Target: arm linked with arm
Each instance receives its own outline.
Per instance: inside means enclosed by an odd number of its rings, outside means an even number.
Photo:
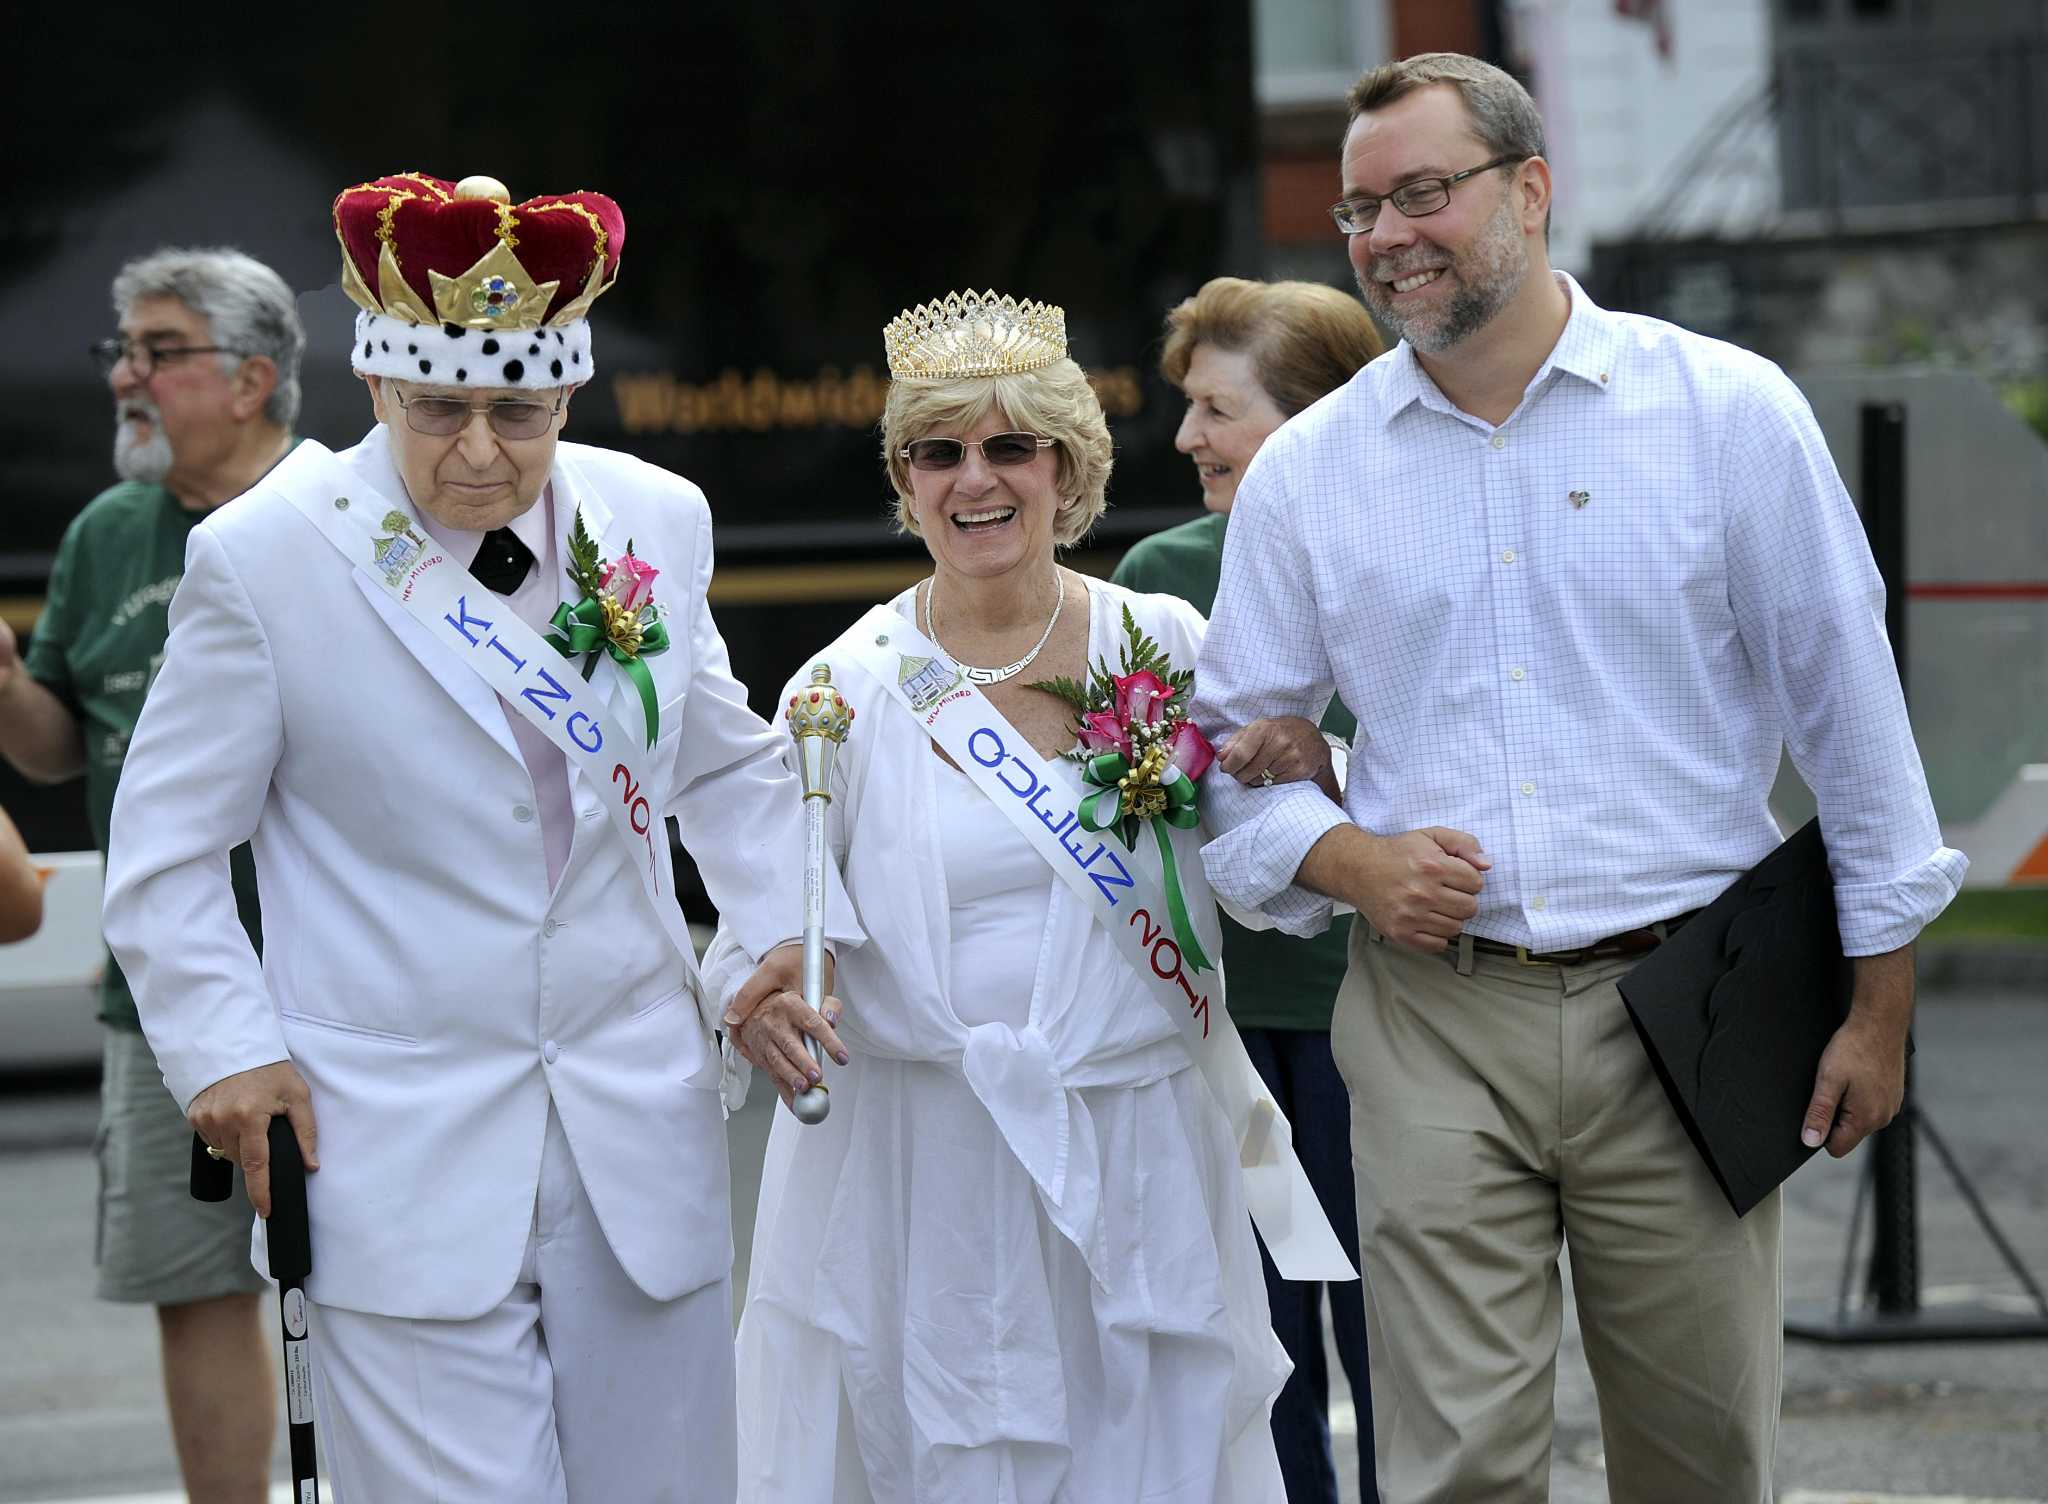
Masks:
[[[1312,721],[1324,711],[1334,688],[1305,557],[1288,523],[1280,479],[1264,450],[1252,464],[1239,491],[1226,539],[1217,601],[1196,668],[1195,720],[1217,745],[1262,717],[1298,715]],[[1329,829],[1346,823],[1345,812],[1310,782],[1249,789],[1224,773],[1204,779],[1206,813],[1213,837],[1204,849],[1204,866],[1216,892],[1243,908],[1263,911],[1286,932],[1310,936],[1326,927],[1332,910],[1327,898],[1296,885],[1303,860]]]

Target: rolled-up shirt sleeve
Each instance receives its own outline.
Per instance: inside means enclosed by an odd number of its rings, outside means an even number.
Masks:
[[[1906,944],[1954,898],[1968,864],[1964,854],[1943,844],[1884,624],[1884,590],[1860,522],[1805,399],[1773,368],[1746,391],[1746,411],[1730,429],[1741,441],[1725,462],[1728,595],[1744,646],[1778,706],[1788,751],[1817,801],[1834,880],[1842,945],[1849,956],[1884,953]]]
[[[1193,715],[1202,732],[1218,745],[1258,718],[1284,716],[1319,719],[1335,689],[1306,558],[1289,519],[1283,444],[1270,441],[1249,466],[1231,513],[1214,612],[1197,662]],[[1248,787],[1214,768],[1203,784],[1206,819],[1213,837],[1203,848],[1204,869],[1215,892],[1240,908],[1262,912],[1287,934],[1313,935],[1328,927],[1331,900],[1294,883],[1302,860],[1326,832],[1347,816],[1311,783],[1295,782],[1266,788]]]

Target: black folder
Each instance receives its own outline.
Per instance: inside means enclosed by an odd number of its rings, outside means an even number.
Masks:
[[[1632,1020],[1675,1111],[1739,1218],[1816,1153],[1799,1138],[1821,1054],[1848,1012],[1853,969],[1842,953],[1832,881],[1817,819],[1793,835],[1638,964],[1619,986]]]

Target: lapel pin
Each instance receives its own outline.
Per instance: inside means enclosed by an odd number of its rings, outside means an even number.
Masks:
[[[1589,491],[1584,490],[1574,490],[1569,493],[1568,499],[1573,509],[1580,509],[1586,506],[1591,499]]]

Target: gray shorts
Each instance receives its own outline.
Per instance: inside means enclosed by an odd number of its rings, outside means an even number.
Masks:
[[[139,1032],[111,1027],[104,1030],[102,1109],[95,1147],[100,1179],[95,1255],[98,1297],[114,1302],[174,1305],[263,1289],[266,1282],[250,1263],[250,1240],[253,1212],[238,1173],[232,1198],[222,1204],[195,1201],[189,1193],[192,1129],[169,1092],[147,1041]]]

